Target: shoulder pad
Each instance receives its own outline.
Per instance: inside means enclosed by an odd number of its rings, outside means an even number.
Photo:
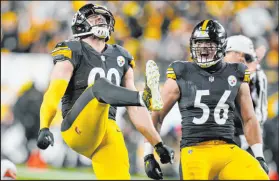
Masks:
[[[245,64],[241,63],[235,63],[236,69],[236,71],[238,75],[243,82],[245,82],[249,83],[250,81],[250,71],[249,71],[247,66]]]
[[[182,73],[185,68],[185,65],[188,63],[185,61],[176,61],[172,62],[169,66],[167,70],[166,76],[168,77],[166,78],[171,78],[175,80],[179,78],[180,77]]]
[[[72,40],[67,40],[63,42],[67,45],[65,46],[67,46],[73,51],[79,51],[77,52],[81,51],[81,42],[79,40],[71,39]]]
[[[81,45],[79,41],[72,40],[68,40],[68,41],[59,42],[55,47],[51,54],[53,58],[54,62],[55,63],[59,61],[70,60],[72,59],[81,52]]]
[[[123,47],[119,45],[115,44],[112,46],[118,49],[118,50],[121,54],[123,56],[128,59],[129,66],[130,65],[133,69],[135,66],[135,62],[133,56]]]
[[[80,51],[81,49],[81,43],[79,41],[67,40],[66,41],[60,42],[56,45],[54,50],[51,52],[54,52],[61,49],[70,49],[72,51]]]

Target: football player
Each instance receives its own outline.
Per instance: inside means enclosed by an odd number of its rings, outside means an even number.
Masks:
[[[260,47],[255,50],[253,43],[251,39],[245,36],[241,35],[236,35],[228,38],[227,40],[226,55],[224,60],[231,63],[242,63],[246,64],[248,68],[251,73],[250,78],[251,79],[249,84],[251,96],[253,102],[253,106],[256,114],[257,119],[260,123],[261,129],[262,130],[263,123],[267,120],[267,79],[266,75],[259,64],[263,57],[265,53],[265,47]],[[242,148],[247,150],[248,148],[249,153],[252,153],[245,138],[242,127],[242,119],[240,115],[240,108],[236,107],[237,109],[235,118],[236,136],[236,140],[238,141],[238,145]],[[235,105],[238,106],[238,104]]]
[[[74,16],[72,23],[72,29],[75,39],[58,43],[51,54],[55,65],[52,72],[49,86],[44,96],[40,111],[40,129],[37,144],[40,149],[45,149],[54,142],[52,133],[48,130],[54,116],[61,97],[62,99],[62,109],[63,121],[61,127],[62,136],[67,145],[77,152],[87,157],[92,160],[92,165],[97,179],[130,179],[128,155],[122,134],[115,121],[116,109],[117,106],[128,106],[128,111],[132,121],[137,129],[149,140],[156,150],[163,163],[167,163],[172,161],[174,153],[172,149],[163,144],[159,135],[152,123],[151,117],[147,109],[154,110],[160,110],[163,104],[160,96],[159,87],[159,75],[158,68],[154,61],[148,61],[146,65],[146,76],[148,91],[138,92],[135,87],[134,80],[133,68],[135,64],[132,56],[122,47],[118,45],[110,45],[106,43],[109,39],[114,29],[115,20],[111,12],[105,7],[92,4],[87,4],[79,9]]]
[[[246,65],[239,63],[226,63],[223,59],[225,54],[227,34],[225,30],[221,24],[214,20],[203,20],[196,25],[192,33],[190,40],[190,49],[193,62],[181,61],[177,61],[172,63],[167,70],[167,78],[162,91],[162,98],[164,102],[163,110],[152,112],[152,118],[155,125],[159,130],[165,116],[166,116],[177,100],[182,118],[182,136],[180,144],[181,148],[180,173],[182,179],[190,180],[194,179],[201,180],[211,180],[217,176],[221,180],[225,179],[229,180],[242,179],[268,179],[268,168],[263,156],[262,141],[259,124],[255,115],[248,85],[250,74]],[[244,133],[248,142],[251,147],[255,157],[237,146],[234,141],[234,121],[235,99],[240,106],[244,125]],[[145,169],[149,177],[160,178],[156,171],[160,169],[158,164],[154,158],[152,145],[145,148],[145,164]]]

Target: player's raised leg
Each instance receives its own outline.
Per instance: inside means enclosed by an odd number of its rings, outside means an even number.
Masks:
[[[93,96],[91,88],[88,88],[77,100],[73,106],[64,119],[61,126],[62,136],[67,145],[77,152],[91,159],[92,155],[95,150],[100,144],[105,134],[108,120],[109,105],[101,103]]]
[[[71,148],[80,153],[90,158],[92,154],[97,147],[100,143],[103,137],[106,127],[108,116],[109,105],[116,106],[141,106],[146,103],[147,108],[148,107],[154,104],[148,104],[151,98],[156,104],[155,107],[159,108],[160,104],[157,102],[160,100],[159,91],[154,88],[159,87],[157,73],[155,69],[152,73],[151,70],[148,74],[148,80],[151,79],[149,82],[154,81],[154,84],[150,85],[153,90],[150,95],[149,94],[150,99],[143,99],[138,91],[132,91],[128,89],[114,85],[105,78],[99,78],[95,83],[95,84],[85,90],[85,91],[77,100],[70,111],[68,113],[63,121],[61,129],[63,137],[65,141]],[[155,67],[152,64],[151,69]],[[152,99],[152,98],[156,96],[156,98]]]

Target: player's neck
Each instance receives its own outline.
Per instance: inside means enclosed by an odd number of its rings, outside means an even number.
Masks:
[[[90,37],[88,38],[86,38],[81,41],[83,41],[90,45],[93,49],[100,53],[101,53],[105,50],[106,44],[103,40],[94,39]]]

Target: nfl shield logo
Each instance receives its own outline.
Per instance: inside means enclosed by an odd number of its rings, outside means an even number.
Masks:
[[[101,58],[102,61],[105,61],[105,56],[102,55]]]
[[[214,81],[214,77],[212,76],[210,76],[209,79],[210,82],[213,82]]]

